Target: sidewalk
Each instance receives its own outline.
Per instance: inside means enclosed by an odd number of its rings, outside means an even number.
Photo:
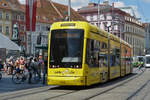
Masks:
[[[12,82],[12,75],[7,75],[4,73],[3,72],[3,77],[0,81],[0,93],[10,92],[14,91],[27,89],[31,88],[40,87],[46,86],[47,85],[43,85],[42,82],[40,82],[36,84],[28,84],[27,81],[21,84],[16,84]]]

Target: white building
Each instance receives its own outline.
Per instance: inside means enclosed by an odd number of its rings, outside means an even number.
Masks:
[[[127,42],[133,46],[133,55],[136,56],[140,55],[144,55],[145,43],[145,32],[143,24],[134,17],[127,13],[117,8],[114,8],[112,4],[112,6],[107,2],[102,3],[104,4],[100,4],[99,15],[98,17],[98,4],[93,3],[89,3],[89,5],[78,9],[78,13],[88,20],[91,24],[95,25],[100,26],[100,28],[106,31],[108,31],[113,34],[119,37],[120,37]],[[101,20],[98,20],[99,19]]]

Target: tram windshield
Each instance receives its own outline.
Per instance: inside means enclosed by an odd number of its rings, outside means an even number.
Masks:
[[[60,29],[58,30],[53,30],[51,33],[51,39],[50,56],[50,65],[56,67],[77,67],[75,66],[79,67],[79,64],[81,67],[82,62],[83,48],[84,34],[84,30],[78,29]]]
[[[147,56],[146,59],[146,64],[150,64],[150,56]]]

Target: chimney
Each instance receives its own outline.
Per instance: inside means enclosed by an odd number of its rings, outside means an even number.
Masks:
[[[94,7],[98,5],[95,3],[90,3],[89,2],[88,7]]]
[[[109,1],[105,1],[102,3],[106,6],[109,5]]]

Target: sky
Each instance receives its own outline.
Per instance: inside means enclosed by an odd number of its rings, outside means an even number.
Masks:
[[[132,9],[134,10],[129,9],[131,10],[126,10],[129,14],[130,12],[132,16],[133,14],[133,10],[137,18],[141,18],[141,21],[144,22],[150,22],[150,10],[149,12],[150,6],[150,0],[107,0],[111,3],[114,2],[118,2],[114,4],[116,5],[114,6],[119,7],[124,7],[126,6],[134,8]],[[99,0],[71,0],[71,3],[72,9],[73,7],[76,11],[79,7],[80,8],[84,6],[87,6],[89,2],[94,2],[98,3]],[[68,5],[68,0],[52,0],[52,1],[66,5]],[[20,0],[21,3],[25,3],[25,0]],[[101,3],[104,1],[107,1],[105,0],[100,0],[100,4]]]

